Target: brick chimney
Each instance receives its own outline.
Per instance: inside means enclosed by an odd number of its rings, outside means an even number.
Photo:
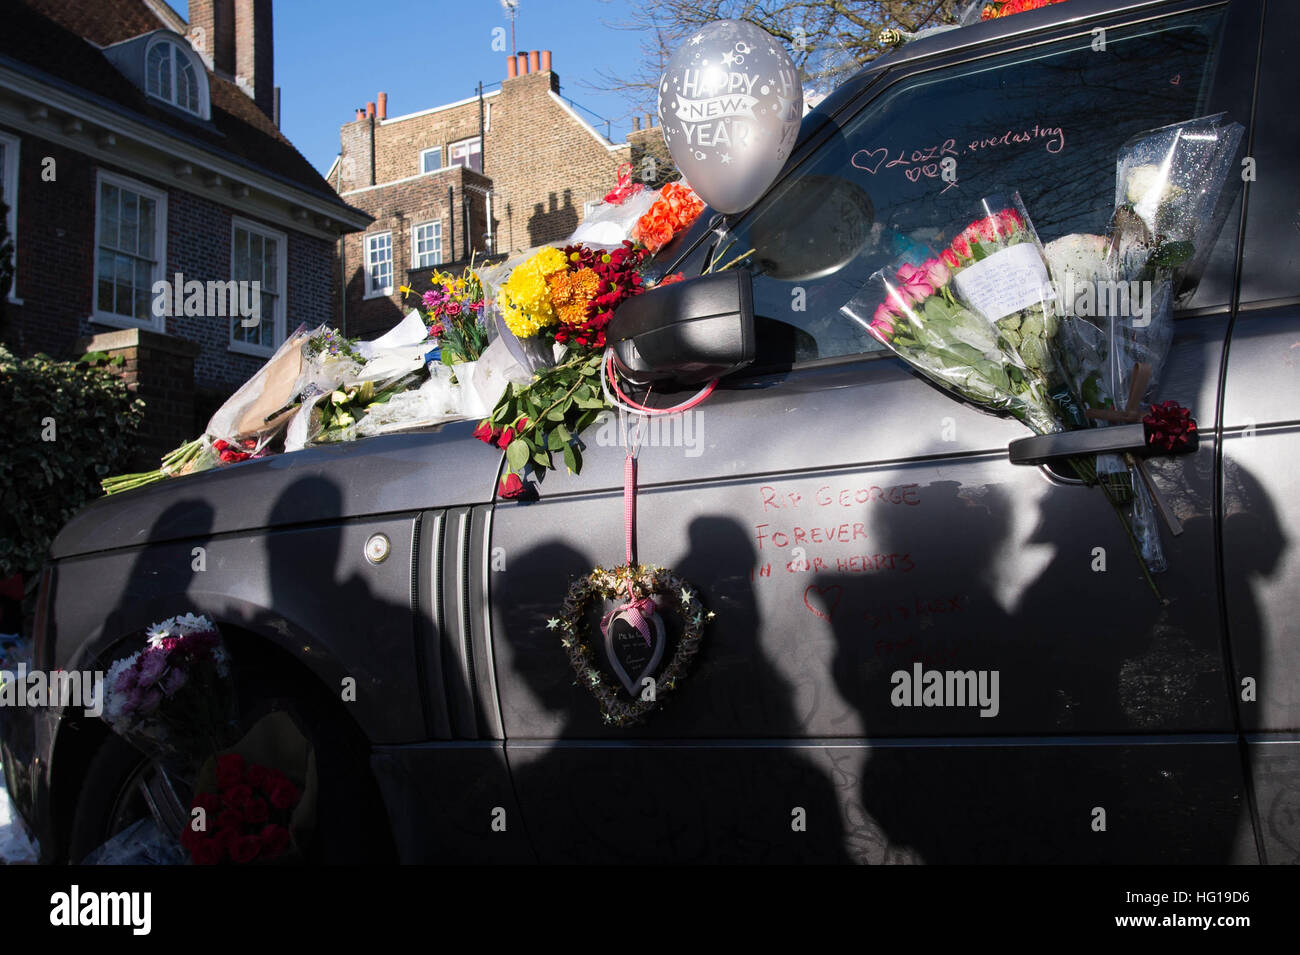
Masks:
[[[190,0],[189,6],[190,28],[189,36],[191,44],[212,71],[230,76],[234,76],[235,60],[235,21],[233,0]]]
[[[191,44],[202,56],[213,72],[235,81],[268,117],[275,121],[275,98],[272,0],[191,0],[189,7]]]
[[[269,117],[274,118],[274,66],[272,0],[234,0],[235,50],[235,79],[252,97],[259,108]]]

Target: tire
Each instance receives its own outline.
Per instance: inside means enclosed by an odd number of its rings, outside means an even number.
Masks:
[[[273,668],[259,662],[235,672],[243,729],[274,710],[287,711],[315,749],[318,788],[315,827],[301,855],[307,864],[380,864],[396,862],[397,855],[383,802],[369,767],[369,743],[318,684],[284,677],[282,668]],[[87,767],[70,828],[68,861],[76,863],[122,828],[147,813],[147,804],[132,791],[140,776],[154,768],[149,758],[115,734],[109,733]],[[176,783],[176,789],[188,806],[192,779]]]

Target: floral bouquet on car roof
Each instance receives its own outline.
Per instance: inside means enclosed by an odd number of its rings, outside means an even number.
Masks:
[[[429,330],[429,338],[437,341],[440,348],[440,361],[446,365],[477,361],[488,344],[483,318],[486,303],[482,284],[472,262],[458,277],[448,272],[435,271],[430,278],[431,287],[420,296]],[[414,289],[402,285],[401,290],[404,296],[415,294]]]
[[[568,469],[576,473],[581,468],[581,454],[573,439],[605,408],[598,379],[606,329],[618,304],[647,290],[638,269],[649,252],[627,241],[610,251],[578,245],[543,248],[514,268],[497,293],[496,304],[509,331],[520,340],[558,345],[565,350],[556,364],[542,370],[526,384],[509,383],[491,413],[477,428],[475,436],[506,451],[509,472],[501,481],[500,492],[505,497],[516,497],[523,493],[522,471],[530,465],[538,472],[553,467],[551,453],[561,453]]]

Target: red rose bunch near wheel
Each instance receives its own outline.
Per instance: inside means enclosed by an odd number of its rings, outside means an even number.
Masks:
[[[200,865],[265,863],[298,861],[301,854],[298,835],[312,827],[316,787],[314,755],[301,745],[303,741],[291,719],[281,711],[264,716],[234,747],[211,760],[201,769],[187,823],[180,840],[193,862]]]

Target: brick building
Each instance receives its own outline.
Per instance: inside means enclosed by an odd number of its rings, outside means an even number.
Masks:
[[[0,36],[0,189],[10,209],[16,269],[0,335],[14,352],[69,357],[84,350],[109,350],[127,358],[126,377],[148,405],[140,465],[199,432],[217,403],[248,379],[297,324],[329,322],[335,310],[335,248],[341,234],[365,228],[369,218],[343,201],[279,131],[270,0],[190,0],[188,24],[161,0],[20,0],[6,4]],[[209,292],[199,307],[161,308],[157,285],[179,276],[187,283],[260,282],[260,322],[235,315]]]
[[[351,336],[366,337],[390,328],[413,303],[401,301],[400,285],[419,289],[433,267],[458,267],[475,255],[506,255],[566,238],[614,184],[619,164],[632,161],[639,172],[644,156],[655,156],[654,185],[664,181],[673,169],[659,128],[638,120],[626,143],[612,143],[599,133],[560,95],[559,75],[553,71],[550,50],[507,57],[507,76],[496,89],[458,101],[390,118],[384,92],[341,128],[341,151],[326,177],[346,203],[363,210],[375,220],[362,234],[346,236],[341,244],[342,270],[347,279],[337,322]]]

